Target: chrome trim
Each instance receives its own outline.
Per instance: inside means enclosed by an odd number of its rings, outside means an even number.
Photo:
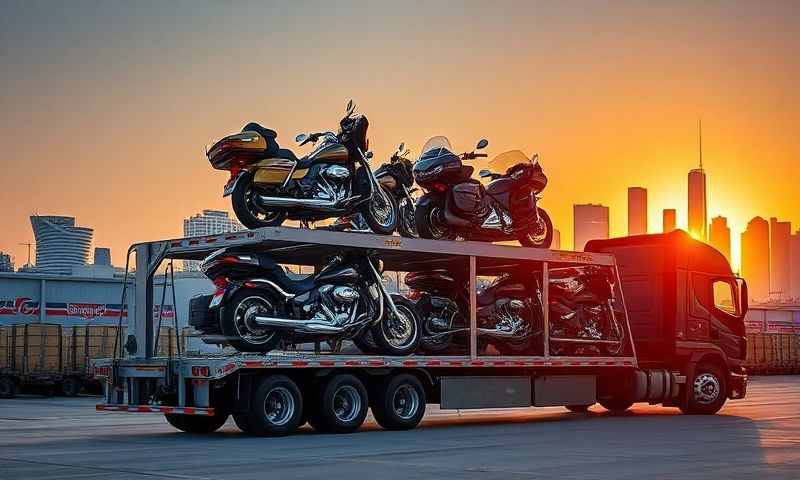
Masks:
[[[284,298],[289,299],[293,298],[297,295],[286,292],[271,280],[267,279],[258,279],[251,279],[247,280],[248,282],[259,283],[263,283],[268,285],[274,289],[277,293],[281,294]]]

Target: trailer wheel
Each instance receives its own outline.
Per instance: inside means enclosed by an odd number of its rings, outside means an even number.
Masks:
[[[0,377],[0,398],[4,399],[8,399],[12,398],[16,395],[17,391],[17,387],[16,383],[12,378],[8,377]]]
[[[624,398],[615,398],[611,398],[602,400],[599,401],[600,405],[613,414],[619,414],[623,413],[629,409],[633,404],[633,402]]]
[[[568,405],[564,407],[571,412],[576,413],[587,413],[589,409],[592,405]]]
[[[219,429],[227,420],[229,414],[216,414],[212,416],[188,415],[180,414],[164,414],[168,423],[177,429],[187,433],[200,434],[204,434],[211,433]]]
[[[387,430],[409,430],[417,426],[425,414],[426,404],[426,395],[422,384],[416,376],[408,374],[400,374],[388,378],[376,391],[376,398],[371,405],[373,414],[378,424]]]
[[[332,377],[321,385],[316,396],[316,402],[308,414],[308,422],[315,430],[326,433],[351,433],[358,429],[364,422],[368,409],[368,397],[366,389],[363,384],[357,377],[347,374],[340,374]]]
[[[686,414],[715,414],[720,410],[726,401],[727,397],[727,388],[726,379],[722,369],[715,364],[711,363],[699,363],[695,370],[693,379],[687,385],[688,391],[688,402],[680,407],[681,411]]]
[[[79,394],[82,389],[82,383],[79,378],[73,377],[67,377],[62,380],[61,386],[61,390],[64,396],[69,397],[75,397]]]
[[[272,375],[264,378],[254,394],[251,404],[251,410],[241,418],[235,418],[238,427],[247,433],[262,436],[285,436],[296,430],[300,425],[303,409],[303,400],[301,392],[296,383],[286,376],[282,375]]]

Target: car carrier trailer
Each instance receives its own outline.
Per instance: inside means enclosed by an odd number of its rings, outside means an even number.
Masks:
[[[537,249],[464,241],[440,241],[356,233],[274,227],[219,235],[133,244],[128,254],[135,253],[136,307],[120,357],[96,361],[96,375],[105,379],[105,398],[96,410],[164,414],[168,422],[180,430],[199,433],[217,430],[230,415],[244,432],[259,435],[286,435],[308,421],[317,431],[350,433],[361,425],[370,407],[377,422],[386,429],[407,429],[415,427],[424,415],[426,403],[439,403],[443,409],[561,406],[581,412],[597,402],[612,411],[623,411],[638,401],[678,406],[695,412],[687,386],[687,369],[680,365],[659,364],[647,369],[640,369],[615,258],[611,254]],[[457,355],[414,355],[405,357],[313,351],[274,351],[269,353],[191,354],[180,352],[171,358],[153,356],[153,276],[164,260],[201,259],[217,249],[232,246],[267,252],[280,264],[314,265],[329,256],[346,250],[377,253],[387,271],[404,272],[431,268],[462,269],[468,273],[470,298],[468,353]],[[552,269],[590,265],[608,269],[615,281],[613,308],[624,327],[624,346],[608,356],[597,350],[583,354],[556,355],[553,345],[571,340],[550,338],[549,308],[542,308],[542,355],[500,355],[478,349],[477,304],[478,277],[498,275],[510,268],[530,268],[540,279],[540,305],[548,305],[549,276]],[[742,387],[735,394],[745,395]],[[730,396],[725,390],[718,395]],[[587,340],[573,339],[578,344]]]

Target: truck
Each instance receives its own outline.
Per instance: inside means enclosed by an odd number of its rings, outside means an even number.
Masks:
[[[128,255],[135,255],[136,310],[127,327],[127,340],[114,357],[95,361],[95,374],[104,381],[104,398],[97,411],[163,414],[167,422],[182,432],[205,433],[216,431],[231,417],[244,433],[262,436],[289,435],[306,422],[319,432],[344,433],[359,429],[370,409],[377,423],[387,430],[412,429],[422,420],[427,404],[438,404],[444,409],[562,406],[579,413],[598,403],[613,413],[623,412],[637,402],[675,406],[690,414],[715,414],[728,399],[744,398],[748,378],[741,366],[746,350],[743,321],[747,306],[746,284],[734,276],[721,254],[681,232],[590,242],[585,252],[539,249],[465,241],[443,241],[281,227],[268,227],[235,233],[133,244]],[[252,353],[231,352],[199,354],[179,351],[171,357],[153,355],[153,276],[164,263],[179,259],[200,260],[219,248],[233,246],[267,253],[281,265],[315,265],[323,258],[346,251],[379,255],[385,272],[407,272],[433,268],[464,271],[469,286],[468,349],[462,354],[388,356],[315,348]],[[485,277],[501,276],[510,269],[526,269],[532,273],[531,288],[541,310],[540,348],[534,353],[504,354],[483,347],[478,326],[479,287]],[[613,291],[608,301],[610,315],[622,328],[616,342],[567,336],[555,328],[557,312],[550,307],[551,289],[566,270],[584,268],[601,269],[610,277]]]

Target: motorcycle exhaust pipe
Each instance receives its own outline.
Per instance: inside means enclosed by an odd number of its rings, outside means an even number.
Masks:
[[[305,199],[278,197],[273,197],[261,195],[257,195],[256,198],[262,207],[273,208],[295,208],[299,207],[304,208],[318,208],[322,209],[327,208],[335,208],[338,202],[329,200],[313,199]]]
[[[259,316],[254,316],[253,320],[257,325],[271,328],[291,330],[304,333],[333,334],[340,334],[344,332],[347,327],[342,327],[320,322],[316,320],[301,320]]]

